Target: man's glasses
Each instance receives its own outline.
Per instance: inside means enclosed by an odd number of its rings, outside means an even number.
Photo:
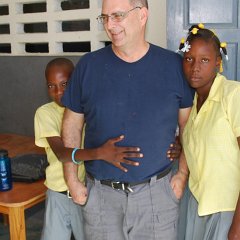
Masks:
[[[102,14],[97,17],[98,22],[102,24],[106,24],[107,23],[109,18],[114,22],[120,22],[127,17],[130,12],[136,9],[140,9],[143,7],[138,6],[133,8],[128,11],[124,12],[116,12],[109,15],[105,14]]]

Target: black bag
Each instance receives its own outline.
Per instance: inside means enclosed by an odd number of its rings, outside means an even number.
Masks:
[[[11,158],[12,179],[16,182],[32,182],[45,178],[45,172],[46,168],[48,165],[47,156],[44,154],[27,154],[25,155],[20,155],[13,158]]]

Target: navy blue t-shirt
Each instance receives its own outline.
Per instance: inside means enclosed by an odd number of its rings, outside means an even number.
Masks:
[[[192,95],[191,90],[183,76],[182,69],[182,59],[178,54],[161,48],[154,45],[150,45],[149,51],[139,60],[133,63],[127,63],[116,56],[113,52],[111,46],[99,50],[85,55],[80,60],[75,69],[70,80],[62,101],[65,106],[75,112],[84,114],[86,122],[85,139],[85,148],[92,148],[100,146],[109,139],[122,135],[126,137],[117,145],[126,146],[136,146],[140,147],[144,157],[140,159],[134,159],[140,162],[140,167],[126,165],[129,171],[126,173],[112,165],[104,161],[100,160],[89,161],[85,162],[86,170],[98,180],[109,179],[118,181],[133,182],[141,181],[149,178],[155,175],[171,163],[169,159],[165,156],[170,144],[175,141],[175,133],[178,120],[178,116],[179,108],[186,108],[192,106]]]

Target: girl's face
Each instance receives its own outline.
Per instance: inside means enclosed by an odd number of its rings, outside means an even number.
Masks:
[[[220,65],[221,57],[217,55],[216,50],[212,42],[207,42],[202,39],[196,39],[191,42],[191,47],[189,51],[184,53],[183,66],[183,70],[186,78],[190,85],[197,90],[206,91],[207,93],[210,89]]]

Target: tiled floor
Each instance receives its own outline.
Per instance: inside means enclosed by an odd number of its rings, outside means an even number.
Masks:
[[[26,228],[26,230],[27,240],[39,240],[41,235],[42,225],[43,227],[44,209],[44,205],[45,203],[43,202],[29,209],[25,210]],[[1,213],[0,215],[0,239],[3,240],[9,240],[10,238],[9,231],[9,227],[3,225],[3,219]]]

